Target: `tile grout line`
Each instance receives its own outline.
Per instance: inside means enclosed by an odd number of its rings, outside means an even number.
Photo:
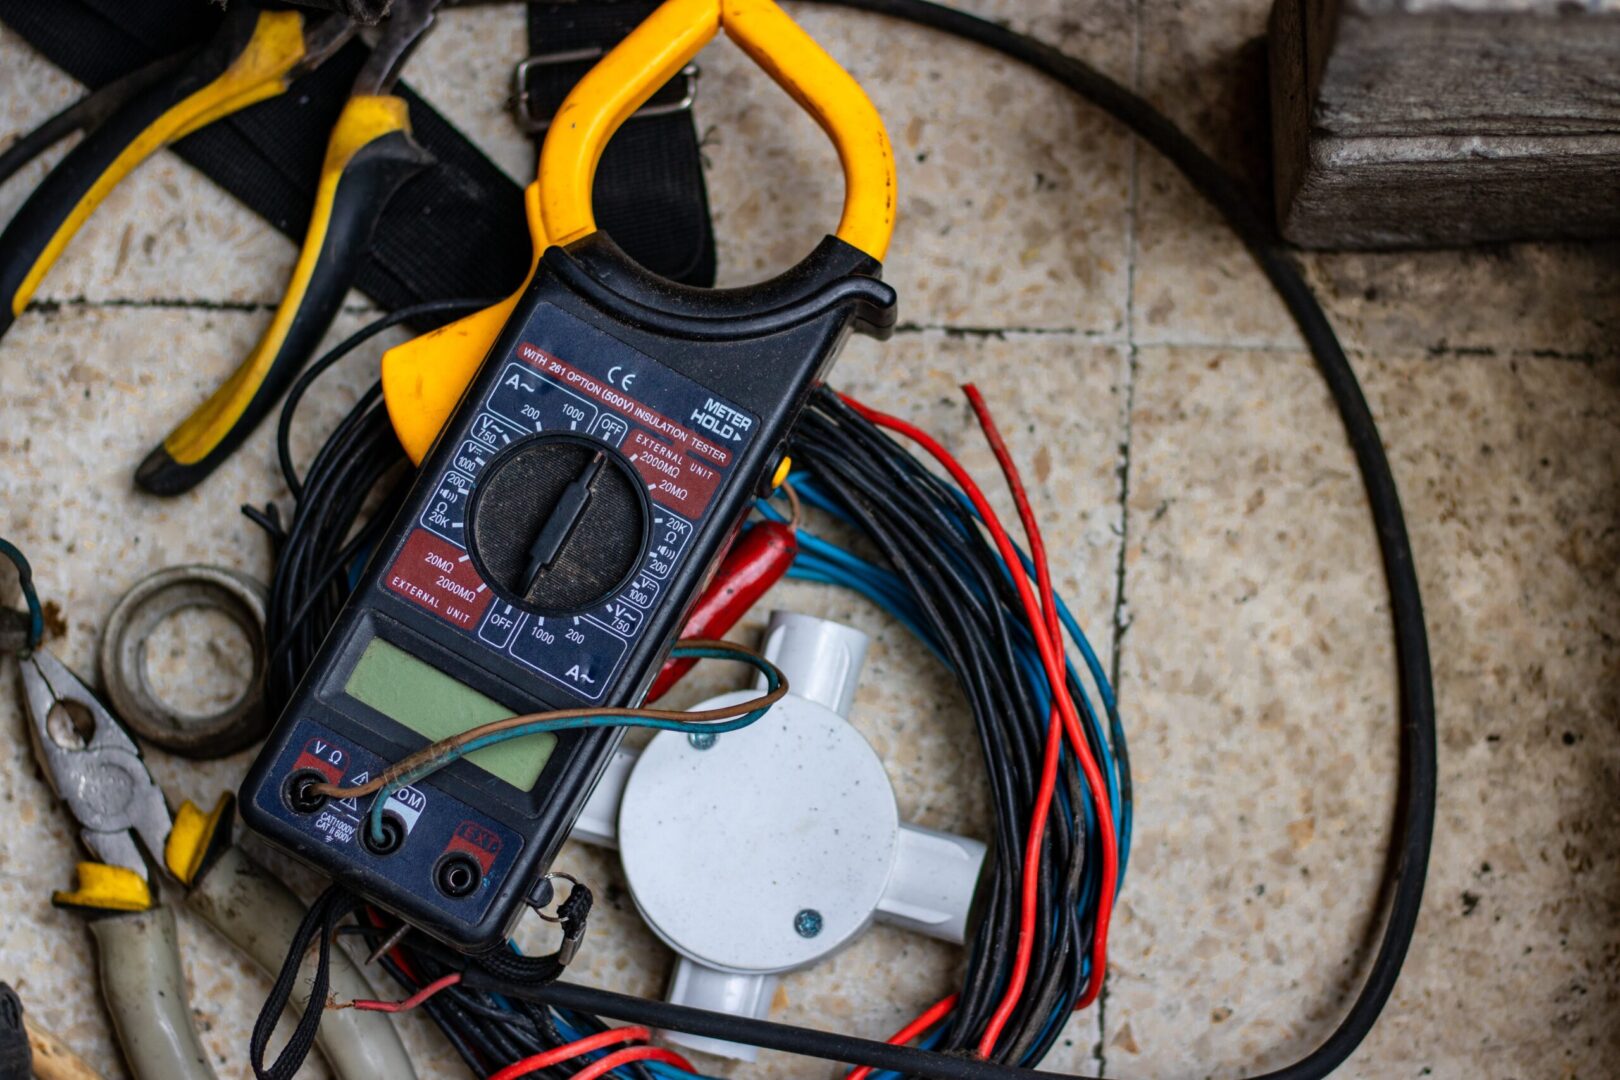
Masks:
[[[1129,536],[1130,467],[1133,444],[1134,395],[1138,361],[1135,291],[1139,254],[1140,166],[1140,139],[1130,138],[1126,223],[1125,363],[1123,400],[1121,404],[1123,419],[1117,471],[1119,490],[1119,543],[1114,576],[1115,592],[1111,623],[1110,679],[1117,700],[1119,696],[1122,653],[1125,633],[1128,628],[1126,597],[1126,571]],[[1099,1076],[1108,1077],[1107,1030],[1111,994],[1106,969],[1098,975],[1104,980],[1098,997],[1096,1057]],[[1143,0],[1134,0],[1132,5],[1131,86],[1139,94],[1142,89],[1142,34]]]
[[[210,312],[249,313],[272,312],[278,309],[281,302],[235,301],[172,297],[90,299],[82,296],[45,298],[30,300],[24,311],[39,314],[52,314],[65,308],[80,309],[190,310]],[[369,304],[344,304],[339,310],[341,314],[382,314],[381,309]]]
[[[1077,327],[995,326],[942,323],[901,323],[894,328],[897,335],[941,334],[949,338],[1003,341],[1021,337],[1066,338],[1089,344],[1125,348],[1134,360],[1141,349],[1201,349],[1250,354],[1304,354],[1304,343],[1178,338],[1137,339],[1134,305],[1135,264],[1127,266],[1128,295],[1125,332]],[[35,314],[50,314],[66,309],[98,310],[107,309],[197,311],[229,313],[268,313],[276,310],[279,302],[237,301],[167,297],[119,297],[100,299],[77,296],[33,299],[25,310]],[[1395,355],[1421,355],[1436,359],[1519,360],[1547,360],[1591,366],[1620,359],[1620,351],[1578,352],[1535,346],[1500,349],[1477,346],[1412,346],[1396,351]],[[340,315],[382,315],[383,310],[370,303],[348,303],[340,309]],[[1365,359],[1392,354],[1388,348],[1345,346],[1351,359]],[[1127,208],[1131,255],[1135,259],[1135,206]],[[1140,147],[1132,140],[1133,169]],[[1135,198],[1133,173],[1131,199]]]

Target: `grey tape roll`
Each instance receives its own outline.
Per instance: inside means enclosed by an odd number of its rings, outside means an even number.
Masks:
[[[136,583],[115,606],[102,636],[99,658],[103,684],[114,712],[141,738],[169,752],[193,758],[221,757],[247,747],[262,738],[270,725],[263,706],[263,690],[268,660],[265,633],[266,588],[252,577],[227,569],[192,564],[160,570]],[[145,661],[146,642],[160,622],[172,614],[187,608],[219,611],[236,623],[251,644],[252,670],[246,689],[236,701],[219,712],[203,715],[182,712],[162,702],[151,689]]]

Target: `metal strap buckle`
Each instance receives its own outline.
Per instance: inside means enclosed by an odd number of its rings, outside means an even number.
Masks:
[[[513,69],[512,110],[516,123],[525,133],[536,134],[546,131],[552,123],[552,116],[536,116],[529,86],[529,72],[536,67],[551,67],[597,60],[606,53],[602,47],[585,47],[534,55],[517,62]],[[701,69],[696,63],[688,63],[677,75],[683,82],[683,92],[677,101],[649,102],[636,111],[629,120],[642,119],[690,111],[694,106]]]

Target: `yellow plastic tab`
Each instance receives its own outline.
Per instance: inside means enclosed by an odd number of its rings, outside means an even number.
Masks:
[[[246,47],[216,79],[173,106],[131,141],[84,194],[55,231],[11,299],[13,316],[20,315],[46,275],[71,239],[103,200],[130,172],[155,151],[220,118],[286,90],[285,77],[304,56],[303,17],[296,12],[268,11],[259,14],[253,35]]]
[[[149,884],[141,875],[130,869],[94,862],[85,861],[77,864],[78,887],[71,891],[56,891],[52,896],[53,905],[97,910],[135,912],[149,910],[154,904]]]
[[[232,805],[231,795],[223,794],[213,809],[206,813],[190,800],[184,801],[176,812],[170,834],[165,844],[164,859],[166,867],[172,876],[184,885],[192,885],[215,834]]]
[[[771,490],[775,491],[786,481],[792,470],[793,461],[789,455],[783,455],[773,474],[770,485]]]
[[[322,254],[341,176],[354,156],[375,140],[396,131],[410,131],[407,102],[397,96],[352,96],[345,105],[330,135],[312,214],[291,280],[265,333],[250,354],[223,384],[164,439],[164,447],[176,463],[188,466],[204,459],[230,433],[253,399],[280,352],[298,314]]]
[[[546,230],[553,243],[565,245],[596,231],[592,201],[593,182],[602,153],[614,132],[722,29],[819,123],[835,144],[844,170],[845,202],[837,236],[880,261],[886,252],[895,220],[896,174],[893,152],[881,118],[857,82],[772,0],[667,0],[579,81],[559,108],[542,149],[539,172]]]
[[[419,464],[427,453],[533,277],[541,253],[548,246],[540,204],[539,184],[535,181],[525,191],[525,208],[532,241],[531,266],[523,284],[506,300],[385,351],[380,365],[385,401],[395,432],[412,461]]]

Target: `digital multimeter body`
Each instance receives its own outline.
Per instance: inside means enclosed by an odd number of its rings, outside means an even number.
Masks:
[[[543,254],[532,282],[425,460],[399,514],[245,781],[239,805],[250,827],[356,893],[461,950],[481,950],[503,941],[565,838],[624,730],[614,727],[531,736],[476,752],[389,798],[382,844],[363,828],[370,801],[311,798],[303,790],[310,778],[353,786],[428,743],[491,719],[549,709],[638,704],[678,635],[684,616],[758,494],[779,466],[791,424],[852,329],[885,337],[895,319],[895,297],[876,260],[834,236],[785,276],[741,290],[699,290],[676,286],[639,268],[601,232]]]

